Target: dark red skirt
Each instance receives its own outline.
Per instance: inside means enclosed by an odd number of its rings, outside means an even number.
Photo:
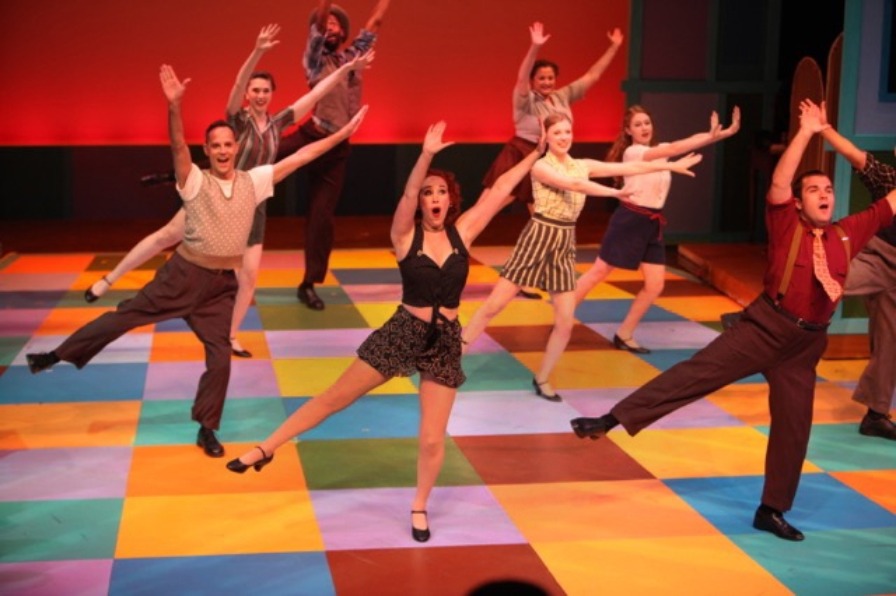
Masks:
[[[492,186],[500,175],[507,171],[520,162],[536,148],[536,143],[517,137],[512,137],[502,148],[483,179],[483,186],[488,188]],[[531,175],[526,175],[520,183],[516,186],[511,194],[517,202],[530,204],[534,202],[531,179]]]

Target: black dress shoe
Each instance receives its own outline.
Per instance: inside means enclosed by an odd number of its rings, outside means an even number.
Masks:
[[[595,441],[604,435],[611,429],[602,417],[595,418],[583,417],[571,419],[570,424],[576,435],[580,438],[590,438]]]
[[[613,339],[613,343],[616,349],[627,351],[640,354],[648,354],[652,351],[641,346],[630,343],[631,339],[627,340],[624,340],[617,335],[614,335]]]
[[[532,382],[535,394],[549,401],[556,402],[562,401],[561,396],[555,392],[548,381],[539,383],[536,378],[533,377]]]
[[[213,429],[201,427],[197,436],[197,446],[202,447],[207,456],[216,458],[223,457],[224,453],[224,448],[218,440]]]
[[[314,289],[313,285],[309,284],[300,284],[297,289],[297,296],[300,302],[304,304],[309,308],[313,310],[323,310],[325,307],[323,300],[318,296]]]
[[[245,349],[238,349],[233,346],[233,342],[234,342],[236,338],[230,338],[231,344],[231,350],[233,355],[242,358],[252,358],[252,353]]]
[[[429,540],[431,536],[429,528],[419,529],[414,526],[412,520],[411,530],[412,528],[412,536],[415,541],[421,542],[425,542]],[[412,510],[411,512],[413,520],[413,514],[422,514],[427,520],[427,526],[428,524],[427,510]]]
[[[26,354],[26,360],[31,373],[35,374],[51,367],[60,361],[55,352],[51,351],[52,352],[30,353]]]
[[[753,527],[757,529],[770,532],[783,539],[793,541],[800,541],[804,540],[804,536],[799,530],[792,526],[786,521],[781,513],[766,510],[760,507],[756,512],[753,523]]]
[[[896,440],[896,428],[889,415],[878,415],[866,414],[861,421],[859,428],[859,433],[866,436],[885,438],[891,440]]]
[[[251,464],[245,464],[238,458],[232,460],[225,465],[227,469],[233,472],[242,474],[243,473],[250,468],[254,468],[259,473],[264,467],[272,461],[274,457],[273,452],[269,457],[266,453],[260,446],[254,447],[262,453],[263,458]]]

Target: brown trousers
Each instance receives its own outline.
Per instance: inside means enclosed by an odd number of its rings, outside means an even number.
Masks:
[[[302,168],[307,173],[309,188],[309,200],[305,231],[305,271],[302,283],[319,283],[325,280],[334,240],[334,223],[335,211],[342,194],[350,149],[349,140],[344,140]],[[309,119],[292,133],[282,138],[278,151],[278,160],[327,135]]]
[[[230,373],[231,360],[229,334],[237,282],[233,270],[209,270],[190,263],[176,253],[159,269],[154,278],[134,298],[121,302],[115,311],[107,312],[79,329],[62,343],[55,351],[59,359],[73,363],[79,370],[107,345],[132,329],[142,325],[155,323],[174,318],[183,318],[205,347],[206,369],[200,379],[192,410],[192,419],[209,428],[219,429]]]
[[[733,382],[759,372],[768,380],[771,424],[765,462],[765,482],[761,503],[784,512],[791,508],[798,486],[811,428],[817,364],[827,344],[827,331],[813,331],[802,329],[778,312],[761,297],[747,307],[741,319],[691,358],[672,367],[618,403],[611,411],[629,433],[634,435],[660,418]]]
[[[869,361],[859,380],[852,398],[879,413],[888,413],[896,396],[896,301],[896,247],[875,236],[851,262],[844,290],[846,295],[863,295],[868,314],[868,332],[871,348]]]

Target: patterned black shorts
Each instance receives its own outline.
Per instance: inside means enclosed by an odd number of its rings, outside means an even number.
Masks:
[[[429,336],[429,323],[418,318],[399,305],[395,313],[383,326],[372,333],[356,351],[359,357],[386,377],[410,376],[417,372],[426,373],[439,383],[452,388],[458,388],[465,382],[466,377],[461,367],[461,326],[457,320],[448,322],[443,320],[437,325],[434,341]]]

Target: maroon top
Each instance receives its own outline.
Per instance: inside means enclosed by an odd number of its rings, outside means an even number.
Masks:
[[[795,227],[800,226],[803,231],[803,236],[794,265],[789,285],[784,296],[780,301],[780,306],[788,312],[809,322],[823,324],[829,322],[837,305],[831,301],[813,272],[813,240],[812,227],[801,219],[795,205],[795,198],[780,204],[767,203],[766,222],[769,237],[768,262],[764,279],[765,293],[774,300],[778,300],[777,294],[786,265]],[[893,214],[888,201],[876,201],[869,208],[846,217],[836,222],[850,239],[850,257],[854,257],[878,231],[892,224]],[[848,269],[847,258],[843,242],[831,225],[826,225],[822,237],[829,268],[832,277],[843,287]]]

